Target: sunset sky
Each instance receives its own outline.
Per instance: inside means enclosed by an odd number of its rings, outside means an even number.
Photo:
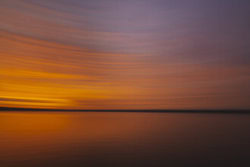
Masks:
[[[244,0],[92,0],[0,0],[0,106],[11,107],[81,109],[250,109],[250,0]]]

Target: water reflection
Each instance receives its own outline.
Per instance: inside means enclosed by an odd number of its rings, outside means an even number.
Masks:
[[[228,160],[244,160],[248,155],[250,137],[249,133],[250,127],[250,118],[248,115],[192,114],[136,113],[121,113],[73,112],[0,112],[0,167],[15,166],[84,166],[154,166],[168,164],[187,164],[204,163],[208,160],[215,161],[222,163],[232,163]],[[228,161],[219,161],[218,156],[227,160]]]

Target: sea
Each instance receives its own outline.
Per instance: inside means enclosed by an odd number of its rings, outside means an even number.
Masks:
[[[202,113],[140,112],[96,112],[92,111],[86,112],[46,111],[0,111],[0,167],[110,167],[144,167],[205,166],[218,166],[222,167],[227,166],[250,166],[250,114],[220,113]]]

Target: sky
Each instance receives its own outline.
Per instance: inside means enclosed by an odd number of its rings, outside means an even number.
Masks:
[[[110,0],[0,0],[0,106],[7,107],[15,107],[71,109],[250,109],[250,1],[245,0]]]

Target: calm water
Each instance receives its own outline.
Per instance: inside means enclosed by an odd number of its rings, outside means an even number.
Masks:
[[[187,166],[191,165],[200,166],[243,166],[244,162],[250,164],[250,115],[244,114],[201,114],[147,113],[81,112],[0,112],[0,167],[66,167],[82,166],[86,167],[101,166],[119,167],[120,166],[141,166],[145,167],[150,166]]]

